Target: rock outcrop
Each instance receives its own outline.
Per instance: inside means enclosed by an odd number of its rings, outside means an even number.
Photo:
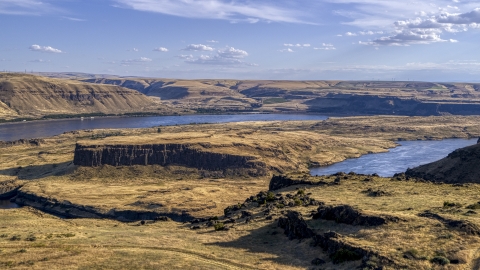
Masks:
[[[397,222],[401,219],[395,217],[387,216],[380,216],[368,215],[361,212],[348,205],[342,205],[338,206],[320,206],[317,211],[312,218],[317,219],[333,220],[338,223],[342,223],[357,226],[378,226],[386,224],[390,221],[391,222]]]
[[[22,186],[18,181],[14,180],[8,180],[10,181],[6,181],[0,182],[0,200],[7,200],[15,197],[16,196],[18,191]]]
[[[266,164],[255,157],[204,151],[197,148],[193,145],[187,144],[156,144],[134,145],[85,145],[77,144],[74,157],[74,164],[81,166],[92,166],[94,167],[103,165],[120,166],[143,165],[160,165],[164,166],[171,165],[178,165],[196,168],[202,170],[218,171],[233,170],[244,170],[251,175],[265,175],[267,172]]]
[[[290,240],[295,239],[299,239],[310,238],[314,236],[314,232],[310,229],[300,213],[293,211],[288,211],[285,217],[279,218],[278,222],[278,226],[284,229],[285,234],[289,237]]]
[[[270,184],[269,182],[269,189],[270,191],[277,190],[294,185],[310,185],[314,184],[314,182],[305,180],[295,180],[283,175],[276,175],[271,178]]]
[[[169,212],[145,211],[122,209],[100,209],[92,206],[75,204],[66,200],[60,201],[54,198],[44,197],[31,193],[23,191],[19,189],[14,203],[16,203],[22,206],[30,206],[45,212],[67,218],[95,218],[99,219],[104,218],[109,219],[113,219],[126,222],[130,221],[151,220],[155,220],[167,217],[175,221],[184,222],[192,220],[192,216],[185,212],[177,212],[173,211]]]
[[[458,149],[449,154],[447,157],[435,162],[423,165],[412,169],[408,169],[405,174],[407,176],[419,178],[435,182],[452,183],[480,183],[480,144],[476,144],[464,148]]]
[[[297,239],[306,239],[311,238],[313,239],[312,246],[317,246],[322,248],[329,256],[335,264],[347,261],[363,260],[364,265],[370,258],[375,257],[379,265],[386,266],[395,266],[395,262],[392,260],[366,248],[350,243],[341,234],[331,231],[325,233],[317,234],[310,228],[303,218],[301,214],[295,211],[288,211],[285,217],[281,217],[278,222],[278,226],[284,229],[285,234],[288,236],[290,240]]]

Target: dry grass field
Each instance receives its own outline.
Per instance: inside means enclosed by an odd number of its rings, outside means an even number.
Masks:
[[[298,178],[326,181],[326,185],[304,187],[309,196],[328,205],[348,204],[368,213],[392,215],[401,218],[401,222],[374,227],[343,225],[331,221],[313,220],[308,216],[317,206],[274,207],[271,221],[261,215],[248,222],[245,218],[237,217],[238,221],[227,231],[217,231],[212,227],[202,226],[197,230],[191,230],[192,224],[171,221],[123,222],[107,219],[62,219],[28,207],[0,211],[0,268],[69,269],[119,269],[312,269],[311,261],[317,257],[328,261],[321,269],[348,269],[359,266],[359,261],[335,265],[319,247],[310,247],[310,240],[289,240],[277,226],[277,218],[283,215],[282,211],[293,210],[303,213],[308,224],[318,233],[333,230],[345,236],[349,243],[369,248],[410,269],[477,269],[480,244],[477,237],[448,227],[438,220],[417,216],[427,210],[453,220],[467,220],[480,226],[476,211],[465,207],[480,201],[478,185],[455,186],[364,176],[346,176],[334,185],[336,176],[319,178],[307,176],[309,166],[330,164],[368,153],[381,152],[395,146],[395,140],[418,140],[452,138],[470,138],[480,136],[480,117],[370,117],[333,118],[323,121],[260,122],[174,126],[149,129],[76,131],[45,139],[38,146],[26,144],[0,147],[0,182],[15,180],[22,185],[21,192],[43,198],[66,210],[72,204],[91,208],[100,213],[107,213],[113,210],[150,211],[161,213],[187,213],[191,216],[205,218],[217,216],[221,219],[227,206],[241,204],[249,197],[267,189],[272,174],[286,173]],[[93,145],[112,144],[137,144],[171,142],[201,146],[209,143],[208,151],[254,156],[272,168],[268,176],[254,177],[246,175],[229,176],[176,165],[164,167],[158,165],[122,167],[103,166],[95,168],[78,167],[72,164],[76,142]],[[429,261],[437,255],[460,263],[441,266]],[[282,194],[299,192],[292,186],[276,192]],[[368,189],[381,192],[384,196],[370,196]],[[407,252],[415,253],[414,259],[403,258]],[[265,206],[259,206],[250,211],[263,211]]]

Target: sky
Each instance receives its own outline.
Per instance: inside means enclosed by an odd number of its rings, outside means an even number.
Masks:
[[[22,72],[78,72],[124,76],[190,79],[264,79],[287,80],[346,80],[449,81],[480,82],[480,2],[476,0],[440,0],[430,1],[392,0],[121,0],[0,0],[0,70]]]

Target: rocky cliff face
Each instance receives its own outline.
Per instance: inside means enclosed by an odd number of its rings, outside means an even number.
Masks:
[[[426,116],[437,115],[478,115],[480,111],[480,104],[476,103],[469,104],[459,103],[448,103],[426,102],[415,99],[406,99],[395,97],[383,97],[370,95],[360,96],[362,95],[339,94],[332,94],[325,97],[313,99],[306,102],[309,107],[308,111],[319,113],[359,114],[386,115]]]
[[[407,176],[422,178],[431,181],[449,183],[480,183],[480,144],[476,144],[471,146],[455,150],[445,158],[435,162],[417,167],[406,171]]]
[[[224,171],[228,169],[245,169],[249,170],[249,174],[258,175],[266,175],[266,164],[255,157],[209,152],[197,149],[194,145],[184,144],[159,144],[137,145],[85,145],[77,144],[75,149],[74,164],[82,166],[92,166],[94,167],[103,165],[120,166],[143,165],[178,165],[196,168],[201,170],[218,171]]]
[[[75,81],[48,78],[23,74],[7,74],[0,74],[0,117],[3,110],[5,115],[10,111],[16,112],[16,115],[8,113],[13,116],[39,116],[55,114],[110,113],[139,112],[143,111],[155,105],[154,101],[148,97],[136,91],[118,86],[93,84]]]

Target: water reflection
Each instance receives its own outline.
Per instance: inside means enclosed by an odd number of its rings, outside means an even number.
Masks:
[[[326,167],[315,168],[311,170],[311,175],[328,175],[340,172],[353,172],[363,174],[371,174],[376,173],[381,176],[386,177],[391,177],[396,173],[405,172],[408,168],[412,168],[421,165],[436,161],[445,157],[454,150],[475,144],[478,139],[463,140],[465,139],[448,139],[440,141],[410,141],[398,142],[402,145],[392,149],[388,153],[369,154],[355,159],[351,159]]]
[[[133,117],[102,117],[78,119],[70,119],[46,121],[40,121],[0,124],[0,141],[9,141],[21,139],[26,139],[48,137],[60,134],[69,131],[88,129],[121,128],[145,128],[157,126],[161,126],[178,125],[194,123],[220,123],[250,121],[277,121],[300,120],[325,120],[329,118],[321,115],[287,114],[239,114],[235,115],[196,115],[174,116]]]

